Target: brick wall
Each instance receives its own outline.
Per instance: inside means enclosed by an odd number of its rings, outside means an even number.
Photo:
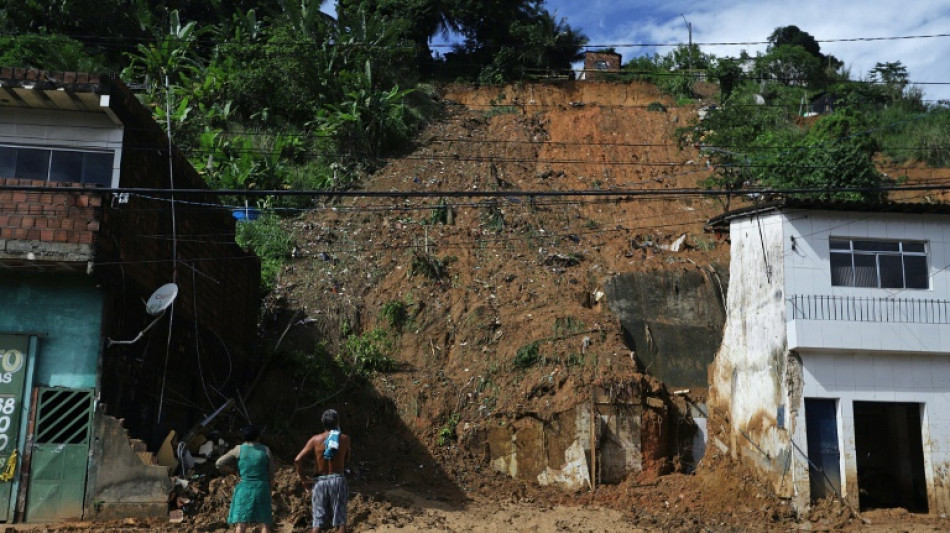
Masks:
[[[81,245],[93,245],[100,226],[99,214],[102,198],[92,187],[74,183],[75,191],[64,192],[56,191],[45,192],[37,191],[0,190],[0,240],[35,241],[39,243],[63,243]],[[0,178],[0,186],[58,187],[64,184],[40,181]]]
[[[616,73],[620,71],[622,55],[614,53],[586,52],[585,56],[584,67],[584,75],[585,79],[597,79],[600,74],[607,73]],[[597,63],[602,61],[607,64],[607,70],[596,68]]]
[[[177,196],[175,206],[174,244],[170,196],[162,193],[130,195],[128,203],[106,202],[101,211],[101,230],[97,245],[96,271],[110,295],[106,320],[109,337],[132,338],[153,318],[145,314],[143,302],[157,287],[174,280],[180,290],[173,308],[174,317],[170,348],[166,344],[166,334],[152,334],[153,342],[126,346],[114,346],[105,350],[102,385],[103,400],[110,405],[110,411],[126,419],[132,433],[155,444],[152,437],[164,438],[163,432],[153,436],[158,397],[184,398],[207,409],[209,392],[213,402],[222,398],[208,386],[232,396],[256,372],[259,361],[256,349],[257,319],[260,300],[260,262],[254,254],[244,251],[234,241],[235,220],[214,194]],[[123,188],[170,188],[167,137],[146,108],[119,81],[103,80],[103,87],[110,95],[110,108],[125,125],[120,184]],[[172,158],[175,189],[205,189],[205,182],[181,153],[175,151]],[[208,411],[184,408],[179,402],[163,405],[164,428],[187,429]],[[169,373],[163,390],[163,374]]]

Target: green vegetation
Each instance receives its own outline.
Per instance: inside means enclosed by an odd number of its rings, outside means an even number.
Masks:
[[[448,278],[448,264],[452,262],[454,258],[449,257],[442,259],[423,252],[415,251],[412,258],[409,273],[410,277],[421,275],[430,280],[435,281],[440,281]]]
[[[517,351],[513,361],[515,368],[523,370],[536,365],[541,362],[540,349],[539,351],[540,341],[535,341],[519,348]]]
[[[346,365],[354,372],[363,376],[369,376],[379,372],[393,372],[397,366],[396,361],[389,355],[393,347],[392,342],[385,330],[377,328],[358,335],[352,335],[346,338],[337,359],[341,365]]]
[[[438,442],[439,446],[445,446],[451,441],[455,441],[457,438],[457,427],[461,417],[460,413],[453,413],[446,422],[439,432]]]
[[[555,339],[560,339],[583,332],[585,328],[584,322],[579,320],[572,316],[556,317],[553,329]]]
[[[279,217],[271,214],[266,214],[255,220],[248,220],[237,223],[235,238],[239,245],[254,252],[261,258],[261,281],[263,289],[268,290],[273,286],[284,260],[290,256],[294,247],[294,239],[279,225]]]
[[[514,106],[507,105],[505,106],[496,106],[491,108],[485,112],[485,116],[489,118],[500,115],[511,114],[516,114],[520,113],[519,108]]]
[[[924,106],[920,89],[908,85],[908,72],[901,62],[878,63],[863,80],[852,80],[842,61],[821,52],[818,41],[795,26],[778,27],[769,38],[770,45],[764,54],[718,58],[699,55],[708,62],[707,75],[720,83],[720,105],[708,110],[702,119],[676,132],[680,144],[699,146],[715,172],[703,185],[726,192],[758,188],[789,191],[789,196],[839,201],[880,202],[887,198],[879,189],[894,184],[895,180],[879,173],[872,159],[881,152],[897,162],[916,160],[932,165],[950,165],[950,120],[946,103]],[[673,53],[665,57],[639,58],[625,65],[624,72],[669,88],[663,77],[690,80]],[[690,93],[683,87],[666,91],[678,97]],[[728,209],[730,197],[727,193],[725,203]],[[802,121],[802,115],[816,117]]]
[[[380,311],[380,315],[386,320],[390,328],[397,332],[402,332],[403,328],[407,325],[410,319],[409,310],[411,305],[411,301],[396,300],[392,300],[383,304]]]

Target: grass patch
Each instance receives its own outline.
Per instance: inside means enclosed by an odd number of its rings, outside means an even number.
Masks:
[[[291,236],[279,225],[280,219],[277,215],[265,214],[258,219],[238,222],[235,229],[235,240],[240,247],[253,251],[261,259],[261,287],[265,290],[270,290],[273,286],[284,262],[291,254],[295,244]]]
[[[520,113],[520,108],[513,106],[509,106],[497,106],[493,107],[484,113],[487,119],[498,115],[512,114],[516,114]]]
[[[443,259],[418,251],[414,251],[409,273],[411,278],[420,275],[435,282],[448,278],[448,265],[456,258],[448,257]]]
[[[585,330],[585,323],[572,316],[556,317],[553,328],[554,332],[554,337],[558,339],[564,338],[568,336],[577,334]]]
[[[451,441],[455,441],[457,438],[457,427],[460,420],[460,413],[453,413],[446,422],[444,426],[440,429],[438,443],[441,446],[445,446]]]
[[[409,322],[409,309],[412,302],[400,300],[392,300],[383,304],[380,311],[381,317],[385,319],[391,329],[401,333],[403,329]]]
[[[397,363],[389,354],[392,349],[392,342],[389,338],[386,331],[380,328],[376,328],[359,335],[351,335],[344,342],[338,357],[341,364],[351,365],[352,371],[360,375],[369,376],[381,372],[391,372],[396,369]]]
[[[523,370],[534,366],[540,363],[541,359],[539,347],[541,341],[534,341],[518,349],[514,358],[513,363],[516,368]]]

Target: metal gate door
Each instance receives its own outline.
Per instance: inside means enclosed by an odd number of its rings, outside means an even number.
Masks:
[[[87,389],[40,388],[38,397],[26,517],[29,522],[45,522],[82,518],[83,510],[87,465],[93,415],[93,391]]]

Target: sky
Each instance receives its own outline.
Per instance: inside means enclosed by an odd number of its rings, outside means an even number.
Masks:
[[[794,25],[818,39],[822,53],[833,55],[845,63],[853,78],[864,78],[877,62],[902,61],[908,70],[911,81],[919,83],[926,100],[950,99],[950,2],[943,0],[796,0],[719,0],[713,1],[657,0],[547,0],[545,4],[550,11],[587,35],[590,45],[601,46],[653,43],[660,44],[688,43],[687,21],[691,23],[693,40],[705,52],[721,56],[737,56],[744,49],[752,55],[765,49],[765,44],[725,45],[702,44],[711,43],[764,42],[776,27]],[[645,53],[666,54],[671,48],[647,48],[639,46],[615,46],[625,61]],[[874,41],[822,42],[828,40],[928,35],[945,34],[941,37]]]

